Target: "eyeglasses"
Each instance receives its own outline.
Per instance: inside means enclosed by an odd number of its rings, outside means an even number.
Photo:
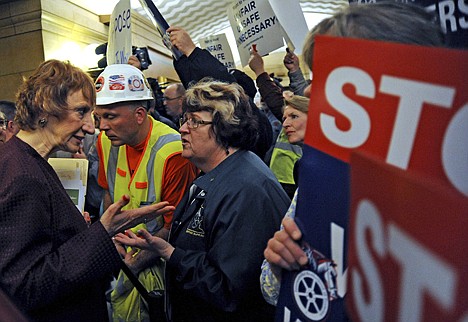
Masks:
[[[173,97],[175,98],[170,98],[163,96],[163,101],[171,101],[179,98],[182,96]]]
[[[195,118],[191,117],[188,117],[185,113],[179,120],[179,124],[181,128],[186,122],[189,129],[196,129],[201,125],[208,125],[213,123],[214,122],[210,121],[199,120]]]

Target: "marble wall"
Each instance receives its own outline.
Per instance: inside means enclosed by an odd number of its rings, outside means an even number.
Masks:
[[[98,57],[93,53],[95,45],[107,42],[108,26],[103,18],[66,0],[19,0],[8,2],[0,1],[0,99],[14,100],[16,90],[23,77],[28,77],[41,61],[54,58],[69,61],[85,70],[97,66]],[[144,72],[147,77],[153,77],[162,80],[178,80],[172,65],[172,59],[169,52],[162,44],[161,38],[149,20],[132,11],[132,31],[133,45],[141,47],[149,47],[152,64],[149,69]]]

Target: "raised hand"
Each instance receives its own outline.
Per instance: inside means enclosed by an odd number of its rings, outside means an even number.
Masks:
[[[256,76],[258,76],[263,73],[265,72],[263,59],[259,54],[257,50],[255,45],[254,44],[251,48],[250,53],[251,54],[248,63],[250,68],[255,72]]]
[[[188,57],[193,51],[196,47],[191,38],[189,34],[183,29],[180,27],[174,26],[169,28],[168,27],[167,31],[170,35],[170,40],[173,46],[174,46],[186,56]]]
[[[291,51],[287,48],[287,52],[283,60],[284,65],[288,70],[290,72],[294,72],[298,70],[299,70],[299,58]]]

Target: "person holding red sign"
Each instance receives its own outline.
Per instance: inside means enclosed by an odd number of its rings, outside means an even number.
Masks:
[[[284,99],[285,105],[283,115],[283,129],[290,144],[302,145],[305,137],[307,121],[307,114],[309,106],[309,99],[298,95],[294,95]],[[263,296],[268,303],[276,305],[277,299],[279,295],[279,284],[277,276],[281,275],[281,270],[273,271],[277,269],[277,266],[272,266],[265,260],[262,266],[261,283]],[[296,190],[291,204],[285,216],[294,218],[297,199],[297,192]],[[297,168],[298,162],[296,162],[294,168],[294,174],[295,180],[297,183]]]
[[[432,20],[432,16],[419,7],[400,3],[378,3],[372,4],[348,7],[323,20],[309,32],[306,38],[303,51],[303,55],[308,66],[312,70],[314,39],[316,35],[326,35],[344,37],[359,38],[428,46],[443,46],[443,35],[441,30]],[[290,210],[282,222],[281,230],[277,232],[269,241],[264,253],[266,260],[262,269],[262,289],[264,296],[269,303],[277,303],[281,281],[282,270],[294,271],[308,264],[308,258],[298,242],[302,237],[302,233],[293,219],[295,212]],[[310,96],[310,87],[304,91],[306,96]],[[333,321],[339,321],[343,319],[333,315]],[[344,319],[345,313],[341,312],[340,316]],[[296,206],[293,199],[292,207]]]

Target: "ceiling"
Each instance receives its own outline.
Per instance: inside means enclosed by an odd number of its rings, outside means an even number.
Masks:
[[[222,30],[230,27],[227,14],[227,6],[234,1],[230,0],[153,0],[153,2],[167,21],[169,25],[175,25],[183,27],[191,36],[195,41],[200,38],[218,33]],[[304,13],[324,13],[331,14],[339,8],[348,4],[348,0],[299,0]],[[106,14],[110,14],[118,0],[68,0],[94,13],[101,15]],[[147,15],[142,8],[138,0],[131,0],[131,5],[136,11],[145,16]]]
[[[168,21],[169,25],[176,25],[185,28],[194,40],[211,35],[216,34],[230,26],[227,14],[227,6],[234,1],[224,0],[153,0],[153,1],[164,17]],[[348,4],[348,0],[301,0],[300,3],[304,13],[324,13],[331,14],[342,6]],[[135,9],[142,14],[146,15],[141,7],[140,9]]]
[[[166,20],[170,25],[183,27],[195,42],[204,37],[225,32],[229,41],[236,64],[240,64],[240,58],[238,52],[232,48],[236,46],[234,35],[231,29],[227,13],[228,6],[234,0],[153,0],[153,2]],[[332,14],[340,8],[349,4],[348,0],[299,0],[309,28],[317,23],[327,15]],[[67,0],[85,9],[99,15],[110,15],[118,0]],[[265,68],[276,75],[282,77],[286,75],[286,70],[283,65],[284,47],[265,57]],[[141,6],[139,0],[130,0],[132,8],[143,16],[147,16],[146,12]],[[243,70],[252,77],[254,76],[251,70],[248,67]],[[302,69],[307,72],[307,67]]]
[[[234,49],[236,46],[234,35],[231,29],[227,13],[227,8],[234,0],[152,0],[168,23],[170,25],[183,27],[195,42],[204,37],[225,32],[229,41],[236,64],[240,64],[240,60],[238,52]],[[317,23],[327,15],[331,14],[340,8],[348,5],[348,0],[299,0],[303,12],[309,28]],[[58,1],[68,1],[93,13],[99,15],[110,15],[119,0],[55,0]],[[266,71],[272,72],[281,77],[285,76],[286,70],[283,65],[284,47],[264,57]],[[132,8],[143,16],[148,16],[140,4],[140,0],[130,0]],[[0,0],[0,4],[10,2],[18,1],[20,0]],[[242,69],[250,75],[252,71],[247,67]],[[307,72],[307,67],[302,70]]]

